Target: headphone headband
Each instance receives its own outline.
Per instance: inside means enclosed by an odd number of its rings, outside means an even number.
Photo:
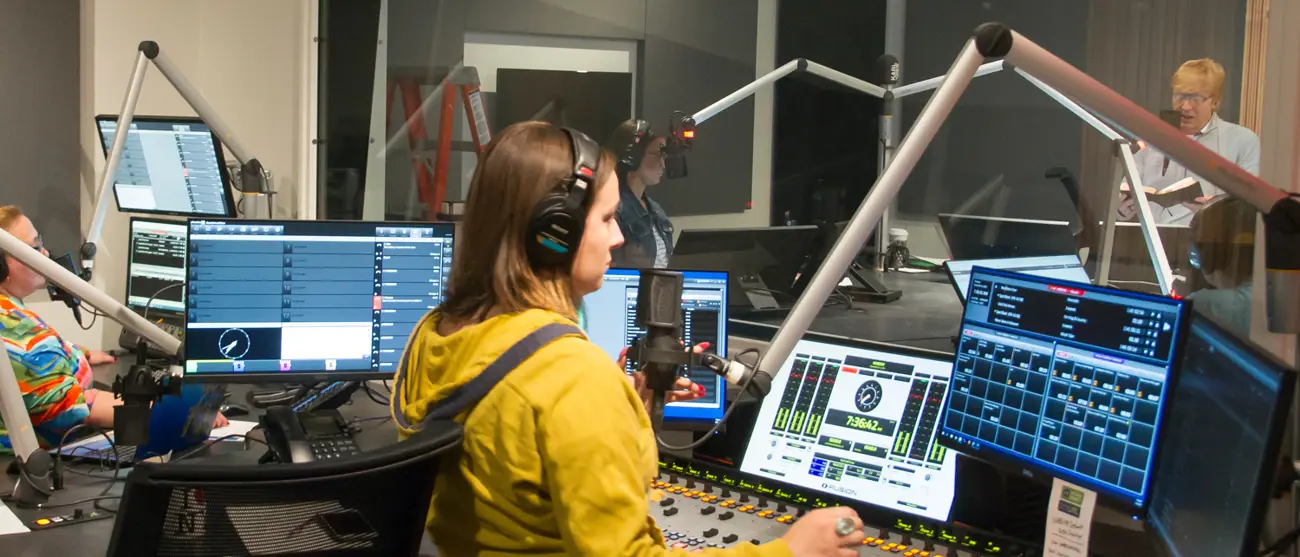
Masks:
[[[611,141],[611,149],[615,150],[615,156],[620,167],[628,171],[638,170],[641,165],[646,148],[644,144],[654,135],[650,123],[644,120],[637,119],[633,121],[633,125],[630,131],[621,125]]]

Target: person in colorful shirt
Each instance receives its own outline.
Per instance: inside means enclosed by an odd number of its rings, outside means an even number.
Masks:
[[[64,432],[82,423],[109,429],[113,424],[113,407],[121,403],[113,394],[93,388],[91,366],[112,363],[116,358],[104,352],[89,350],[64,340],[35,313],[25,306],[23,300],[45,286],[45,279],[8,254],[4,254],[0,274],[0,336],[15,373],[39,443],[46,448],[57,446]],[[48,257],[40,236],[32,223],[16,206],[0,207],[0,227]],[[6,428],[0,421],[0,452],[12,451]]]

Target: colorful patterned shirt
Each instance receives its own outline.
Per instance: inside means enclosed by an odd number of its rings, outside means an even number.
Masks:
[[[24,306],[20,300],[0,293],[0,336],[18,380],[19,386],[37,438],[41,446],[48,448],[57,446],[64,432],[87,419],[90,410],[84,392],[93,387],[93,374],[83,349],[64,340],[36,314]],[[7,430],[0,420],[0,453],[13,452]]]

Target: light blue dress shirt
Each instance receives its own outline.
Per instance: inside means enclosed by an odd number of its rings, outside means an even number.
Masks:
[[[1257,135],[1248,128],[1222,120],[1216,113],[1200,132],[1191,137],[1199,143],[1254,175],[1258,175],[1260,160],[1260,141]],[[1139,176],[1144,186],[1153,187],[1169,184],[1190,176],[1198,179],[1203,196],[1212,197],[1226,193],[1222,189],[1198,177],[1181,164],[1151,146],[1135,154]],[[1156,224],[1189,224],[1195,212],[1179,203],[1165,207],[1154,201],[1148,201]]]

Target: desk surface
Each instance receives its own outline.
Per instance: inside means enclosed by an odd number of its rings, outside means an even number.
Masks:
[[[954,352],[951,338],[958,330],[963,307],[945,273],[941,272],[919,273],[906,273],[892,272],[882,274],[884,284],[889,288],[902,290],[901,299],[885,304],[855,303],[852,310],[840,304],[827,307],[820,311],[809,328],[814,332],[880,342],[892,343],[945,352]],[[768,325],[780,325],[785,315],[761,317],[742,317],[742,319]]]
[[[114,519],[110,518],[75,525],[0,537],[0,544],[6,557],[33,557],[53,555],[103,555],[106,551],[112,534]],[[193,462],[220,463],[234,465],[255,465],[266,449],[260,444],[252,442],[246,451],[241,443],[223,442],[208,450],[210,454],[193,457],[177,463]],[[65,472],[65,488],[55,493],[49,502],[54,504],[85,499],[101,495],[108,481]],[[354,437],[364,451],[396,442],[396,430],[389,421],[375,420],[361,423],[362,431]],[[385,416],[389,409],[372,401],[362,393],[355,393],[352,402],[341,407],[340,411],[346,419]],[[19,518],[25,521],[58,514],[70,514],[77,508],[92,511],[92,503],[44,510],[22,509],[7,503]],[[120,363],[95,369],[95,380],[111,383],[113,377],[127,369],[127,363]],[[245,394],[254,387],[241,385],[231,385],[230,401],[243,404]],[[86,472],[97,471],[99,467],[77,463],[69,468]],[[117,481],[108,495],[121,495],[124,481]],[[8,466],[12,457],[0,457],[0,471]],[[0,481],[6,492],[13,482],[12,476]],[[109,500],[104,502],[108,508],[116,508],[120,501]],[[256,415],[234,418],[241,420],[257,420]],[[125,478],[130,471],[122,470],[120,477]],[[249,435],[261,439],[256,431]]]

